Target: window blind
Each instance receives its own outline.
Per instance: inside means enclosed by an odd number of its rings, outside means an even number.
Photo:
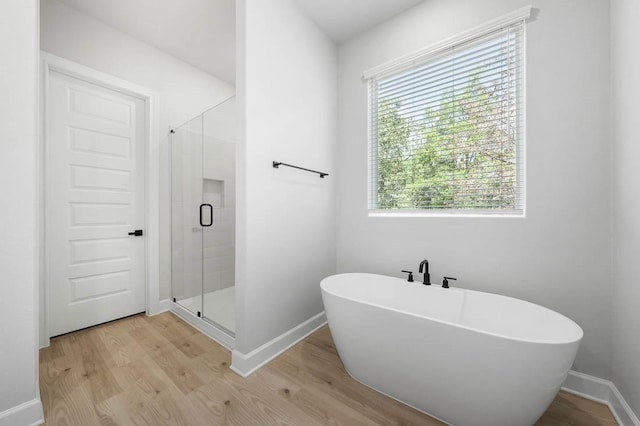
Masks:
[[[369,79],[369,208],[373,210],[442,210],[519,212],[524,207],[524,25],[522,20],[434,51],[402,68],[395,67],[392,72],[375,75]]]

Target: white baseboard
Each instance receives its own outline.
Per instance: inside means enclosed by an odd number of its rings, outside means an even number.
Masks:
[[[0,413],[0,426],[14,426],[18,425],[25,426],[39,425],[44,423],[44,415],[41,401],[37,398],[9,409]]]
[[[640,426],[640,421],[622,396],[613,382],[571,370],[562,386],[562,390],[566,391],[591,400],[605,404],[610,408],[619,425],[626,426]]]
[[[146,316],[154,316],[171,310],[170,299],[159,300],[159,301],[155,303],[151,303],[147,308]]]
[[[247,377],[264,365],[327,323],[325,312],[324,311],[268,342],[247,354],[234,350],[232,354],[232,362],[231,369],[242,377]]]
[[[170,299],[159,300],[157,307],[158,311],[153,314],[154,315],[166,312],[170,310],[171,309],[170,300]]]
[[[189,311],[177,303],[169,302],[170,307],[170,311],[178,316],[190,325],[228,349],[232,351],[235,344],[235,338],[229,335],[201,318],[199,318]]]

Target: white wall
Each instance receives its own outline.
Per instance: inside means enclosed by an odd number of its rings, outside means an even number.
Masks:
[[[640,3],[636,0],[612,0],[611,5],[612,125],[614,148],[614,213],[613,326],[613,381],[636,414],[640,412],[640,371],[638,335],[640,328],[640,264],[637,259],[640,248],[640,171],[637,164],[640,157],[640,129],[637,124],[640,114],[640,58],[637,53],[637,42],[640,38],[640,28],[636,20],[640,13]]]
[[[38,273],[37,250],[37,134],[38,8],[37,0],[8,0],[2,2],[0,14],[0,54],[3,59],[0,71],[0,121],[2,148],[0,159],[0,278],[2,293],[0,303],[0,425],[33,424],[43,419],[38,387],[37,298],[37,281]]]
[[[291,0],[240,0],[238,4],[238,86],[239,122],[238,201],[237,280],[236,284],[238,317],[236,341],[236,350],[245,354],[323,311],[319,282],[322,278],[335,272],[335,224],[334,167],[336,88],[336,52],[333,43],[302,14]],[[331,173],[328,178],[287,168],[273,169],[273,159]]]
[[[605,378],[610,377],[611,275],[610,231],[609,67],[609,42],[608,1],[552,0],[429,0],[341,46],[339,50],[339,136],[338,161],[340,184],[338,200],[337,255],[339,272],[363,271],[402,276],[400,269],[417,270],[418,263],[425,258],[430,261],[432,281],[439,283],[443,275],[458,277],[457,286],[510,295],[547,306],[568,316],[582,326],[585,335],[574,366],[575,370]],[[367,89],[361,78],[364,70],[428,46],[529,4],[536,8],[537,17],[527,24],[527,123],[526,145],[527,165],[526,218],[367,218]]]
[[[41,0],[41,49],[45,51],[131,82],[155,91],[159,94],[160,102],[159,121],[161,142],[160,163],[160,210],[160,300],[170,297],[170,194],[167,138],[169,126],[177,127],[234,94],[234,87],[211,75],[206,73],[110,27],[55,0]]]

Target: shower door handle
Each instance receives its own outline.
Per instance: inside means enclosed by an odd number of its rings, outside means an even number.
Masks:
[[[200,213],[199,217],[200,225],[203,227],[211,227],[213,223],[213,206],[210,204],[201,204],[200,207]],[[203,209],[208,206],[210,217],[209,215],[210,220],[208,224],[203,223]]]

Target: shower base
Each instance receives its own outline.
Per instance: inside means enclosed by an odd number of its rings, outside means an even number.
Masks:
[[[230,332],[235,333],[235,287],[233,286],[216,291],[210,292],[204,294],[204,306],[202,303],[202,296],[199,295],[194,297],[181,300],[177,303],[193,312],[202,310],[204,318],[214,322]]]
[[[197,296],[181,300],[177,302],[171,302],[171,311],[196,328],[230,350],[233,350],[235,343],[235,286],[226,288],[204,294],[204,309],[203,311],[202,296]],[[204,313],[202,318],[197,317],[195,313],[199,311]]]

